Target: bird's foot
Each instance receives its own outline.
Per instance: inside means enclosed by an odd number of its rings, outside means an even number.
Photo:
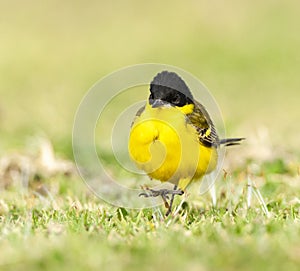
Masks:
[[[156,197],[160,196],[166,199],[169,199],[169,195],[183,195],[184,193],[184,191],[180,190],[167,189],[163,189],[155,190],[148,187],[143,187],[141,188],[145,191],[141,193],[140,192],[139,196],[150,197]]]
[[[156,197],[161,196],[164,202],[165,207],[168,209],[166,213],[166,216],[168,216],[171,212],[172,207],[175,194],[176,195],[183,195],[184,193],[184,191],[179,189],[178,190],[176,185],[174,188],[175,189],[161,189],[157,190],[151,189],[148,187],[143,187],[141,188],[145,191],[141,193],[140,192],[139,196],[150,197]],[[169,194],[171,196],[170,203],[168,202],[169,198]]]

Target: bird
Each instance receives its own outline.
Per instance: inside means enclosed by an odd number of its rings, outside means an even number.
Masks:
[[[137,112],[131,125],[128,142],[128,146],[129,156],[136,166],[147,174],[151,179],[155,179],[164,182],[168,182],[174,185],[174,189],[164,189],[156,190],[148,188],[139,196],[152,197],[161,196],[167,208],[166,217],[172,212],[173,199],[175,195],[183,195],[189,185],[195,181],[201,180],[203,176],[210,173],[216,169],[218,162],[218,150],[221,145],[228,146],[239,145],[244,138],[231,138],[219,139],[214,123],[205,107],[193,97],[192,93],[183,79],[177,73],[164,70],[158,73],[153,79],[150,84],[150,92],[145,104]]]

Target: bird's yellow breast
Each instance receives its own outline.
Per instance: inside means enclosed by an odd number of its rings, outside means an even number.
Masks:
[[[198,135],[196,129],[186,121],[186,114],[193,110],[192,104],[181,108],[173,107],[166,107],[152,108],[148,103],[142,113],[134,122],[130,133],[129,142],[129,153],[132,160],[136,163],[137,167],[143,170],[152,178],[159,180],[163,182],[167,181],[179,185],[182,190],[193,179],[197,179],[210,172],[216,167],[217,159],[217,149],[211,148],[201,145],[198,139]]]

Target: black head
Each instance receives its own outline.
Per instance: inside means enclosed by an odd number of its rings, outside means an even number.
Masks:
[[[188,104],[193,104],[193,97],[187,85],[177,74],[173,72],[164,71],[157,74],[154,78],[150,85],[150,91],[151,93],[149,97],[149,102],[152,107],[158,107],[164,104],[169,104],[173,106],[177,106],[181,107]]]

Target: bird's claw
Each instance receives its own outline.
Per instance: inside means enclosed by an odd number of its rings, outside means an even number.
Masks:
[[[143,187],[141,188],[145,191],[141,193],[140,192],[139,196],[150,197],[156,197],[161,196],[162,199],[166,208],[168,209],[166,213],[166,216],[168,216],[171,212],[173,202],[175,194],[176,195],[183,195],[184,193],[184,191],[179,189],[178,191],[177,186],[175,186],[173,190],[167,189],[163,189],[157,190],[151,189],[148,187]],[[169,197],[169,195],[171,195],[171,200]],[[169,198],[170,200],[168,203]]]
[[[169,199],[169,195],[183,195],[184,193],[184,191],[180,190],[163,189],[157,190],[151,189],[147,187],[146,187],[144,188],[143,188],[145,192],[140,193],[139,196],[150,197],[156,197],[161,196],[166,199]]]

